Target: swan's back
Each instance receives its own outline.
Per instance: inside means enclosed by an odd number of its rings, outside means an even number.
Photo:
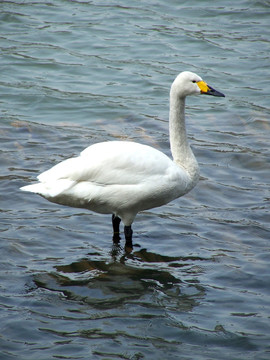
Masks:
[[[115,141],[111,142],[103,142],[92,145],[87,148],[77,157],[68,159],[56,165],[38,176],[38,180],[42,182],[49,182],[53,180],[61,179],[65,178],[74,181],[90,181],[105,185],[117,184],[121,185],[130,184],[137,184],[144,181],[149,177],[156,175],[162,176],[170,166],[174,166],[173,161],[163,153],[149,146],[133,142],[123,141]]]

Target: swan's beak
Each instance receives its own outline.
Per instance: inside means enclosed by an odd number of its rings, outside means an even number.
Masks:
[[[201,94],[210,95],[218,97],[224,97],[226,96],[222,93],[216,90],[210,86],[205,82],[204,81],[201,81],[197,82],[198,87],[200,88]]]

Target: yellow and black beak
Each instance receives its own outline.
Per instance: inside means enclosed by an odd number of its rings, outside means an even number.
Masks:
[[[216,90],[210,86],[205,82],[203,81],[198,81],[197,84],[201,91],[201,94],[210,95],[218,97],[224,97],[226,96],[222,93]]]

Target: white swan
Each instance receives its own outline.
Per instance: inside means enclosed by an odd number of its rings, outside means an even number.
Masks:
[[[123,220],[126,245],[132,246],[132,231],[131,227],[137,212],[163,205],[189,192],[197,184],[199,177],[199,169],[198,164],[188,143],[185,125],[185,97],[191,95],[206,94],[215,96],[224,97],[224,95],[209,86],[197,74],[190,72],[182,72],[176,78],[171,86],[170,97],[170,110],[169,121],[170,143],[173,161],[163,153],[149,146],[127,141],[114,141],[98,143],[88,147],[77,157],[68,159],[60,163],[38,176],[39,183],[22,187],[21,190],[37,193],[52,202],[74,207],[85,208],[100,213],[109,213],[113,215],[112,219],[114,234],[113,238],[115,242],[119,242],[119,223]]]

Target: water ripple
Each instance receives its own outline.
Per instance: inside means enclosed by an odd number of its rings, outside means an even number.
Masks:
[[[55,358],[74,359],[182,359],[266,359],[269,352],[269,92],[269,1],[222,1],[216,3],[144,1],[106,2],[95,1],[44,2],[2,1],[0,5],[1,49],[1,114],[0,211],[1,251],[0,276],[1,334],[0,339],[1,359],[44,359]],[[117,139],[129,139],[149,144],[169,154],[168,133],[168,92],[172,79],[182,70],[193,70],[226,94],[225,100],[197,98],[187,102],[187,123],[190,140],[201,167],[201,180],[196,188],[187,196],[163,207],[139,214],[134,225],[134,250],[130,253],[111,244],[110,218],[79,209],[71,209],[54,205],[41,198],[20,192],[19,187],[35,180],[36,175],[63,159],[77,154],[85,147],[96,142]]]

